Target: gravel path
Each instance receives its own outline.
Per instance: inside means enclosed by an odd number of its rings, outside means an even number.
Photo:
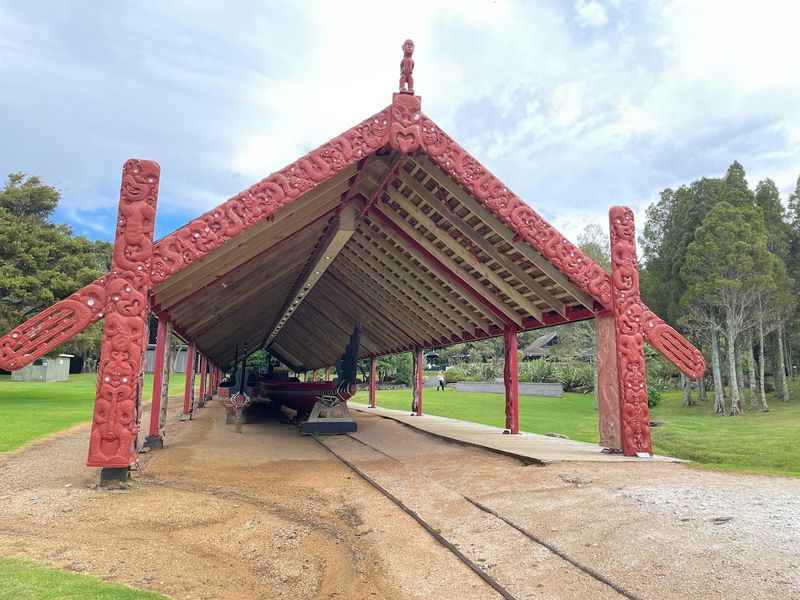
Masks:
[[[456,598],[469,600],[500,597],[387,499],[310,438],[299,437],[296,428],[275,423],[247,424],[242,435],[225,426],[223,409],[214,402],[190,423],[171,422],[167,432],[168,449],[146,454],[129,490],[96,490],[96,471],[84,467],[89,427],[81,427],[0,460],[0,555],[23,555],[180,598],[391,599]],[[359,417],[358,439],[374,448],[341,436],[324,441],[390,490],[520,599],[621,598],[619,594],[465,500],[465,496],[480,502],[642,598],[800,598],[800,480],[712,473],[673,464],[577,464],[536,467],[481,450],[442,441],[379,417]]]

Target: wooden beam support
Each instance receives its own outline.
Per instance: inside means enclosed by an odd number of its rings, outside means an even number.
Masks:
[[[403,281],[408,281],[411,275],[410,285],[419,293],[429,296],[429,292],[423,290],[431,289],[466,317],[468,321],[464,326],[465,330],[470,331],[475,328],[485,330],[489,321],[501,326],[503,321],[491,314],[485,315],[485,308],[468,295],[464,295],[457,287],[444,280],[423,261],[418,259],[412,254],[410,258],[405,255],[408,250],[390,237],[383,239],[382,235],[390,236],[375,224],[362,226],[370,228],[364,232],[365,243],[359,244],[360,238],[355,238],[356,242],[375,258],[388,265]],[[397,267],[390,267],[393,263]]]
[[[185,379],[183,405],[183,420],[187,420],[191,418],[193,408],[194,392],[194,370],[196,347],[193,341],[188,344],[185,371]]]
[[[370,357],[370,369],[369,392],[369,408],[376,408],[377,404],[376,400],[377,394],[377,377],[378,379],[377,370],[377,361],[376,357],[373,353]]]
[[[359,208],[353,202],[344,206],[337,218],[331,225],[329,230],[325,233],[316,250],[288,296],[284,307],[275,321],[265,343],[269,344],[277,336],[281,329],[290,318],[293,312],[319,280],[355,231]]]
[[[391,289],[390,285],[381,277],[372,271],[366,270],[356,262],[350,259],[343,253],[339,258],[333,268],[340,274],[356,282],[376,294],[381,306],[391,310],[397,318],[406,319],[409,327],[416,334],[425,339],[433,341],[432,333],[444,340],[451,341],[450,337],[459,333],[444,326],[421,308],[398,291]],[[413,317],[413,321],[408,318]]]
[[[501,318],[505,324],[512,323],[522,328],[522,317],[498,298],[488,289],[465,271],[451,258],[442,252],[424,236],[404,220],[391,211],[385,212],[374,206],[369,213],[387,227],[408,246],[412,247],[425,261],[441,275],[480,302],[492,313]]]
[[[391,295],[411,307],[412,312],[424,323],[437,322],[440,330],[449,338],[455,336],[462,337],[465,331],[470,332],[471,328],[465,328],[462,322],[452,317],[450,311],[443,309],[430,294],[421,293],[414,288],[409,278],[397,277],[392,269],[380,262],[381,269],[376,269],[375,258],[371,262],[354,251],[346,251],[340,256],[361,270],[367,272],[373,277],[378,280],[381,286]],[[389,275],[391,279],[385,276]]]
[[[504,376],[505,396],[506,430],[504,433],[519,434],[519,385],[517,351],[517,330],[512,327],[506,327],[504,331]]]
[[[581,290],[534,248],[525,242],[515,238],[515,233],[496,216],[456,183],[451,180],[443,171],[426,157],[420,156],[413,159],[423,166],[440,187],[445,189],[496,233],[507,243],[512,246],[578,302],[590,310],[594,310],[594,300],[592,296]],[[449,182],[449,186],[442,183]]]
[[[417,181],[413,175],[408,175],[402,172],[399,178],[402,183],[407,186],[424,202],[439,213],[447,222],[501,267],[510,273],[552,309],[564,316],[566,315],[566,305],[554,296],[509,257],[501,252],[485,238],[476,231],[463,219],[459,216],[443,201]]]
[[[387,325],[386,332],[392,332],[392,337],[396,337],[398,341],[401,345],[409,343],[412,344],[420,343],[424,340],[418,340],[399,323],[389,318],[380,311],[372,306],[371,302],[355,289],[333,273],[329,273],[330,279],[330,283],[339,288],[343,291],[342,297],[347,297],[349,301],[356,303],[360,306],[361,311],[372,314],[376,318]]]
[[[398,190],[389,188],[386,193],[397,203],[397,205],[440,241],[457,257],[463,260],[465,265],[477,272],[518,306],[537,319],[542,320],[542,311],[534,302],[527,298],[501,277],[487,265],[482,263],[454,238],[407,198]],[[429,241],[429,250],[434,249],[446,257],[446,254]],[[470,275],[476,285],[481,285],[477,277]],[[492,295],[498,303],[505,304],[501,299]],[[397,219],[401,219],[400,215],[396,213]],[[422,239],[428,239],[421,235]],[[490,293],[487,289],[485,293]]]

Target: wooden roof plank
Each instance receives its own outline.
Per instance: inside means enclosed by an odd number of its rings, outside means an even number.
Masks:
[[[447,187],[444,182],[452,181],[449,176],[445,173],[426,156],[418,156],[413,159],[422,164],[434,180],[483,221],[493,230],[503,237],[505,241],[513,246],[532,263],[549,277],[578,302],[591,310],[594,308],[594,300],[591,295],[582,290],[534,248],[522,240],[515,240],[515,234],[500,219],[456,183]]]
[[[555,297],[521,268],[477,232],[463,219],[433,193],[428,190],[414,178],[401,173],[399,177],[403,183],[410,187],[421,199],[439,213],[455,228],[499,265],[505,269],[540,298],[551,308],[563,316],[566,316],[566,305]]]

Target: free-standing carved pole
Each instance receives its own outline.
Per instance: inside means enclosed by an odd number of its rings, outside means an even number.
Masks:
[[[151,285],[150,268],[153,246],[153,236],[160,168],[156,162],[129,159],[123,168],[118,217],[111,271],[105,280],[105,321],[98,366],[96,396],[87,465],[105,468],[101,477],[127,475],[127,468],[136,461],[136,444],[139,427],[140,390],[139,385],[147,339],[148,297]],[[92,298],[85,299],[87,306]]]
[[[612,298],[615,327],[620,411],[622,451],[627,456],[652,453],[650,431],[644,343],[643,305],[641,301],[635,243],[635,234],[633,213],[628,207],[612,207],[609,214],[611,247],[611,268]]]

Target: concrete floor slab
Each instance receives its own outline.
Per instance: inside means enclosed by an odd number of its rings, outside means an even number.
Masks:
[[[361,403],[348,402],[348,407],[352,410],[367,414],[372,414],[391,419],[430,434],[458,442],[480,447],[535,463],[548,464],[571,462],[687,462],[677,458],[655,455],[649,458],[628,457],[603,452],[601,447],[595,444],[525,432],[516,435],[504,434],[501,428],[433,415],[412,416],[406,411],[378,407],[373,409]]]

